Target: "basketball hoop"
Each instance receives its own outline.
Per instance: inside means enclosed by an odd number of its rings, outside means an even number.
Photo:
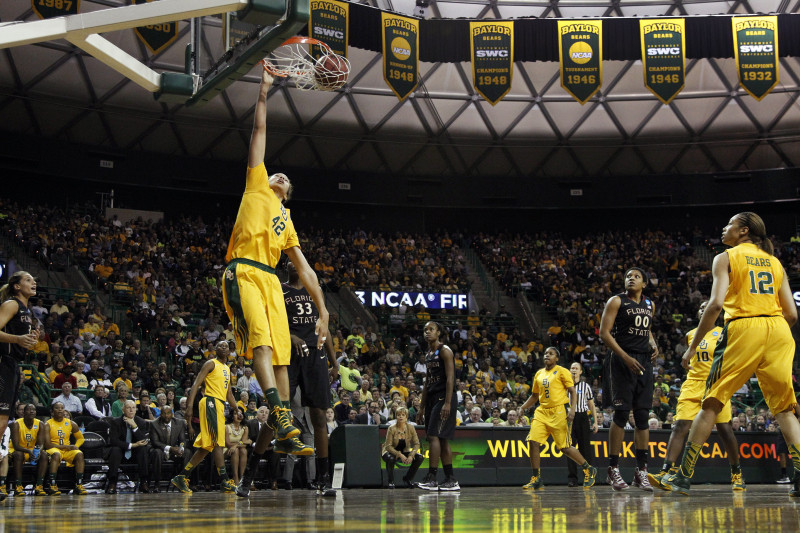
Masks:
[[[346,83],[350,70],[350,64],[346,57],[334,53],[326,43],[310,37],[294,36],[272,51],[270,55],[262,60],[263,69],[274,76],[291,78],[299,90],[321,90],[330,91],[340,88]],[[321,55],[318,59],[314,59],[306,45],[316,45],[320,47]]]

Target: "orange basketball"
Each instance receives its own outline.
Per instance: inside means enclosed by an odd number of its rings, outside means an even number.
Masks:
[[[324,90],[334,90],[342,87],[347,81],[350,68],[349,62],[344,57],[334,54],[330,55],[324,55],[317,60],[315,65],[314,74],[319,89]]]

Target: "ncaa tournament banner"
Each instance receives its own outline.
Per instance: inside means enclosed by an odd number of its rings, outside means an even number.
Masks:
[[[469,295],[457,293],[419,292],[391,291],[364,289],[356,289],[352,291],[362,304],[370,307],[385,306],[394,308],[403,305],[410,307],[420,306],[427,309],[453,309],[468,310],[469,304]]]
[[[31,0],[31,5],[33,10],[41,19],[45,19],[70,15],[78,14],[80,5],[80,0]]]
[[[598,91],[602,83],[602,21],[598,20],[578,21],[568,21],[558,20],[559,54],[561,70],[561,86],[582,105]]]
[[[337,54],[347,57],[349,30],[349,4],[335,0],[311,0],[310,7],[309,27],[308,32],[309,36],[325,43]],[[317,60],[321,55],[319,46],[312,45],[311,54]]]
[[[419,20],[382,12],[383,73],[385,81],[400,100],[405,99],[414,89],[418,82]]]
[[[640,19],[640,28],[644,82],[647,89],[651,91],[665,106],[683,89],[685,82],[685,19]]]
[[[178,38],[178,22],[174,21],[133,28],[140,42],[144,43],[153,54],[157,54],[163,50]],[[135,5],[144,4],[153,0],[133,0],[131,4]]]
[[[762,16],[758,17],[731,17],[736,62],[741,86],[752,96],[758,100],[763,99],[778,82],[778,53],[777,16]]]
[[[513,45],[514,41],[513,28],[513,21],[480,22],[470,21],[471,57],[473,71],[473,83],[479,94],[490,103],[494,105],[506,95],[511,87],[513,72]]]

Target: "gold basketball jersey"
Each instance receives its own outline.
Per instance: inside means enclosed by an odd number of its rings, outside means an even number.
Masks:
[[[230,385],[230,369],[224,364],[213,358],[214,368],[205,378],[205,395],[216,398],[225,403],[227,397],[228,389]]]
[[[725,313],[725,322],[736,318],[762,316],[783,316],[778,294],[783,281],[784,271],[778,259],[762,250],[752,243],[743,243],[727,250],[730,264],[730,284],[728,288],[723,306]]]
[[[539,395],[538,399],[541,406],[545,408],[551,408],[564,405],[570,403],[567,388],[575,386],[570,372],[566,368],[556,365],[549,371],[545,368],[540,369],[535,376],[533,382],[532,392]]]
[[[38,419],[34,419],[32,427],[28,428],[25,423],[24,419],[19,419],[17,425],[19,430],[18,437],[19,444],[23,449],[32,450],[36,445],[40,428],[40,422]]]
[[[695,355],[691,362],[691,368],[686,377],[687,380],[692,379],[706,380],[708,376],[716,347],[719,337],[722,331],[722,327],[716,327],[709,331],[699,344],[696,350]],[[687,333],[687,338],[689,345],[693,342],[697,329],[695,328]]]
[[[50,432],[51,445],[70,445],[70,436],[72,431],[71,420],[65,417],[62,421],[57,422],[52,419],[48,421]]]

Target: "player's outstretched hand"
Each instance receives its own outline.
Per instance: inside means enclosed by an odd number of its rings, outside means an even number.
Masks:
[[[274,80],[273,76],[268,72],[266,70],[262,69],[262,78],[261,83],[266,86],[269,87],[273,84]]]

